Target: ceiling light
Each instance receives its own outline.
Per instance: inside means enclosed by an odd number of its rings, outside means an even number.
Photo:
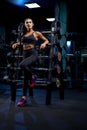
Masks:
[[[25,7],[26,6],[29,8],[39,8],[41,6],[39,4],[35,3],[25,3]]]
[[[55,21],[55,18],[46,18],[46,20],[50,22]]]

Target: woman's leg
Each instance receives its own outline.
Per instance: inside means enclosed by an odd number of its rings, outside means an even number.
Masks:
[[[38,57],[36,52],[34,51],[33,50],[31,55],[28,55],[30,56],[26,58],[20,63],[20,67],[24,70],[24,83],[23,90],[23,94],[22,98],[26,99],[27,94],[27,90],[29,87],[29,79],[31,84],[32,78],[32,71],[31,67],[32,63],[34,63],[37,59]]]

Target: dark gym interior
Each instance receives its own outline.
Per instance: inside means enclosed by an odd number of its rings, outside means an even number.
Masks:
[[[0,2],[0,62],[0,130],[49,130],[87,130],[87,18],[86,20],[87,14],[87,4],[86,0],[81,1],[75,0],[4,0]],[[39,51],[39,46],[41,42],[39,40],[36,46],[36,49],[39,55],[39,59],[36,63],[32,68],[34,72],[37,76],[36,84],[34,88],[29,87],[28,100],[28,104],[23,107],[18,107],[17,103],[20,99],[22,95],[23,79],[23,73],[20,69],[19,66],[22,56],[22,48],[20,47],[14,50],[12,48],[12,44],[21,39],[21,26],[24,21],[26,17],[32,18],[34,22],[34,29],[42,32],[44,36],[45,36],[49,39],[50,43],[46,48],[45,51]],[[62,61],[61,64],[62,72],[59,79],[57,67],[58,60],[56,56],[58,52],[58,49],[56,45],[55,38],[56,33],[58,38],[61,42],[60,46],[61,46]],[[33,3],[33,2],[37,3],[42,7],[30,9],[24,5],[27,3]],[[55,21],[48,22],[45,18],[55,18]],[[54,26],[57,20],[58,26]]]

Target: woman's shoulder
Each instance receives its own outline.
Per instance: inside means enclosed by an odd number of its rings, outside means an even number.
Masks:
[[[42,33],[39,31],[35,31],[35,35],[39,38],[40,37],[42,37]]]
[[[34,31],[35,34],[40,35],[42,33],[39,31]]]

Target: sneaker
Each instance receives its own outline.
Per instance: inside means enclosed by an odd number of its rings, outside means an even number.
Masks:
[[[36,85],[36,81],[37,77],[38,76],[34,75],[33,74],[32,79],[30,86],[32,88]]]
[[[22,98],[18,103],[17,105],[21,107],[22,105],[23,107],[26,103],[26,99],[24,99]]]

